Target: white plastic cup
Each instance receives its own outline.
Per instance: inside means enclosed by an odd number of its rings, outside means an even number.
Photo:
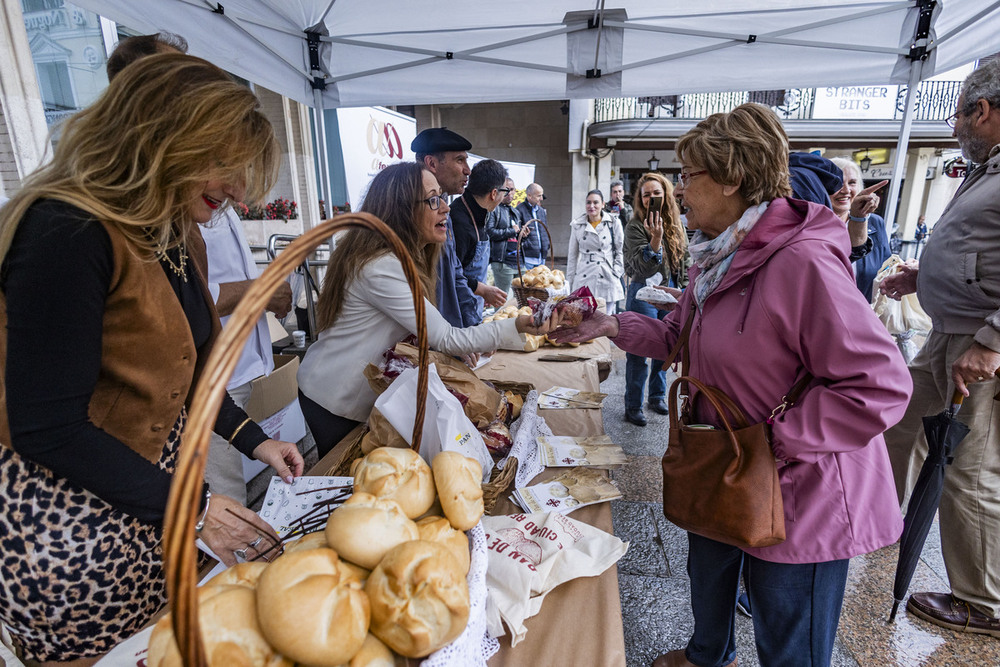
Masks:
[[[306,343],[306,332],[301,330],[294,330],[292,334],[294,346],[299,347],[305,347]]]

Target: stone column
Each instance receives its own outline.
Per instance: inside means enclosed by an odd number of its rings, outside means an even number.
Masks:
[[[0,0],[0,194],[10,196],[20,188],[22,180],[51,154],[51,145],[36,74],[24,25],[20,0]]]

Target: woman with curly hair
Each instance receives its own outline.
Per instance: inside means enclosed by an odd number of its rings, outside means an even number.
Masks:
[[[647,172],[638,179],[633,218],[625,226],[624,255],[625,272],[630,280],[626,297],[626,310],[652,317],[659,317],[657,309],[649,303],[636,298],[636,294],[642,286],[653,285],[682,289],[688,284],[687,269],[691,262],[687,252],[687,236],[681,221],[680,211],[674,196],[674,190],[668,179],[658,172]],[[625,420],[642,427],[647,423],[642,407],[644,390],[648,375],[648,403],[653,410],[664,415],[668,413],[664,400],[666,388],[662,361],[654,360],[650,370],[648,358],[626,353]],[[652,210],[651,202],[660,202],[660,206]]]

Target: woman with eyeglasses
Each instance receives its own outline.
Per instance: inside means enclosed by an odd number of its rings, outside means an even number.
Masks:
[[[895,344],[856,287],[849,260],[850,245],[842,222],[825,206],[791,198],[787,137],[774,111],[760,105],[744,104],[730,112],[711,115],[679,139],[675,147],[684,174],[678,187],[689,228],[697,230],[689,248],[693,261],[689,284],[676,307],[662,321],[628,312],[612,317],[598,313],[574,329],[558,330],[549,335],[559,342],[574,342],[605,335],[628,353],[669,360],[688,321],[690,375],[726,393],[746,414],[750,423],[770,422],[770,443],[776,462],[784,513],[785,541],[771,546],[741,548],[689,531],[687,564],[695,631],[686,646],[657,657],[652,667],[727,666],[736,665],[735,618],[741,571],[745,571],[759,662],[764,665],[829,665],[846,585],[849,558],[895,543],[903,529],[883,432],[903,416],[913,384]],[[694,391],[688,400],[691,421],[723,428],[720,417]],[[799,381],[808,382],[796,403],[780,413],[776,410]]]
[[[585,212],[570,223],[570,237],[567,258],[566,280],[572,291],[587,286],[595,297],[604,299],[608,313],[615,312],[616,303],[625,297],[621,279],[624,273],[623,254],[624,233],[619,219],[604,210],[604,198],[600,190],[592,190],[587,195],[585,202]]]
[[[854,252],[852,256],[857,286],[870,303],[873,295],[873,280],[884,262],[891,254],[884,218],[874,213],[880,203],[876,192],[889,182],[884,180],[868,188],[864,188],[864,182],[860,167],[852,160],[836,156],[830,161],[843,171],[843,187],[831,196],[832,210],[847,225],[851,238],[852,246],[864,246],[864,252]]]
[[[383,235],[367,229],[351,229],[338,235],[335,249],[331,254],[317,307],[318,339],[307,352],[298,373],[300,404],[322,457],[353,428],[368,418],[377,397],[362,373],[369,363],[380,365],[385,351],[417,331],[412,295],[401,264]],[[442,244],[446,241],[449,206],[435,176],[419,163],[403,162],[386,167],[373,178],[360,210],[380,218],[400,237],[415,262],[424,292],[428,337],[431,348],[454,356],[505,348],[521,349],[525,341],[522,333],[542,333],[531,327],[531,316],[486,323],[470,328],[453,328],[434,307],[436,269]]]
[[[680,210],[674,195],[674,188],[662,174],[650,171],[638,179],[634,215],[625,226],[624,263],[629,282],[626,299],[626,310],[658,319],[659,311],[651,304],[636,298],[637,291],[647,285],[658,285],[682,290],[688,284],[687,271],[690,261],[687,251],[687,237],[680,218]],[[662,361],[652,360],[652,369],[646,357],[626,354],[625,420],[643,427],[647,422],[642,408],[644,391],[648,375],[648,404],[658,414],[669,414],[664,400],[666,388]]]

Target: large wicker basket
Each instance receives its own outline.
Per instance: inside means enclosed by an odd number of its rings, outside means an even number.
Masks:
[[[395,233],[380,220],[368,214],[346,214],[320,224],[288,246],[254,283],[237,306],[206,363],[191,403],[191,409],[184,433],[168,502],[164,526],[164,568],[175,636],[185,665],[205,667],[207,662],[199,626],[196,589],[198,562],[193,530],[198,514],[211,430],[229,380],[250,334],[274,291],[310,253],[337,231],[353,227],[367,228],[385,236],[400,261],[412,291],[418,331],[419,367],[416,417],[412,437],[412,448],[418,451],[423,427],[427,386],[428,347],[423,292],[416,268],[407,250]]]
[[[524,287],[522,282],[522,286],[513,286],[512,289],[519,307],[524,307],[528,305],[528,298],[533,297],[541,301],[546,301],[549,296],[548,292],[545,288]],[[536,218],[524,222],[522,227],[532,223],[537,223],[544,231],[549,241],[549,263],[550,269],[554,264],[554,249],[551,240],[551,236],[544,222]],[[517,243],[517,249],[516,256],[519,280],[523,282],[523,273],[521,260],[523,252],[521,246],[521,237],[519,233]]]

